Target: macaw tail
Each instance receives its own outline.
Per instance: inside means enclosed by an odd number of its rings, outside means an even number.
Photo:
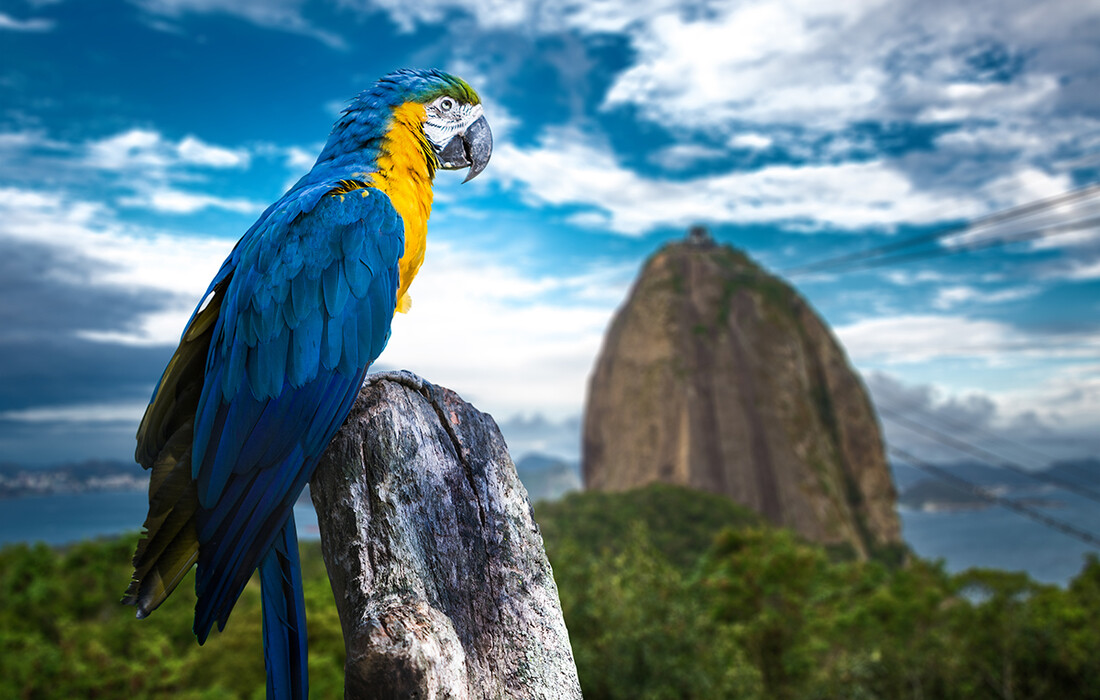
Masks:
[[[291,514],[260,564],[262,607],[262,624],[268,700],[304,700],[308,699],[307,636],[303,588],[294,520]]]
[[[224,286],[218,286],[207,304],[196,312],[163,375],[142,420],[137,436],[136,461],[151,471],[148,514],[144,524],[144,532],[133,559],[134,573],[122,603],[136,605],[138,618],[145,618],[168,597],[198,560],[198,543],[196,521],[199,504],[196,486],[192,478],[191,454],[194,431],[194,417],[203,385],[205,363],[224,294]]]

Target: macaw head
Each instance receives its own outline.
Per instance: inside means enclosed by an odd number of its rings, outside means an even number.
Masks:
[[[492,135],[485,117],[479,96],[469,85],[460,79],[441,72],[432,71],[422,75],[427,76],[426,83],[414,100],[424,106],[425,115],[422,127],[424,135],[438,160],[438,167],[449,170],[470,167],[464,182],[468,181],[483,171],[492,153]]]
[[[451,170],[469,167],[469,172],[464,181],[468,181],[484,170],[492,153],[492,135],[483,113],[480,97],[465,81],[441,71],[405,69],[386,75],[373,87],[360,94],[348,107],[334,128],[322,158],[330,151],[341,151],[378,149],[386,141],[394,142],[395,128],[412,134],[421,145],[431,167]]]

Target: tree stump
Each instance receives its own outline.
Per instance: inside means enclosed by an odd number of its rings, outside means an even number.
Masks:
[[[311,494],[317,511],[323,554],[334,591],[346,645],[345,698],[581,698],[579,683],[553,577],[527,497],[495,422],[447,389],[435,387],[409,372],[369,376],[346,423],[330,445],[311,482]]]

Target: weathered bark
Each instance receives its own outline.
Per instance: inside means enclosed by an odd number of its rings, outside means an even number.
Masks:
[[[453,391],[433,386],[409,372],[374,375],[362,390],[347,422],[332,442],[310,485],[318,515],[322,549],[335,595],[346,645],[345,698],[580,698],[579,683],[553,577],[529,503],[495,422],[460,399]]]

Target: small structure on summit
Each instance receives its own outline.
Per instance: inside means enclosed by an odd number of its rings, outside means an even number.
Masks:
[[[828,545],[850,545],[860,558],[901,543],[895,490],[887,464],[879,425],[863,384],[824,322],[797,292],[731,247],[716,245],[703,227],[696,227],[683,242],[666,245],[648,260],[625,304],[614,317],[590,380],[583,437],[583,473],[586,489],[624,490],[655,482],[668,482],[722,494],[760,513],[776,525],[789,527],[808,539]]]
[[[687,236],[685,240],[689,244],[698,247],[713,247],[715,243],[707,228],[701,225],[697,225],[690,228]]]

